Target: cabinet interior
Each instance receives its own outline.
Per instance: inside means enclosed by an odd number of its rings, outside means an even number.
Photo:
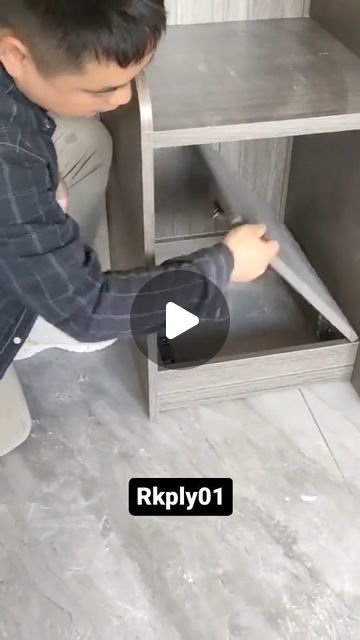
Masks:
[[[231,225],[231,213],[221,206],[217,185],[197,146],[169,149],[156,149],[155,154],[155,203],[156,259],[157,263],[192,252],[221,240]],[[270,269],[266,274],[252,283],[230,286],[226,293],[231,319],[229,337],[215,361],[262,352],[294,348],[307,345],[337,341],[344,339],[341,333],[310,305],[279,276],[274,270]],[[204,359],[214,339],[215,326],[210,326],[192,342],[188,335],[173,341],[173,355],[176,363],[186,365]]]

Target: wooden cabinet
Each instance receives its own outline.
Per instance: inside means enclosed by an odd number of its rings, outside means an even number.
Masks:
[[[214,211],[220,198],[218,178],[207,161],[206,149],[217,149],[221,143],[271,139],[288,141],[292,156],[281,168],[286,186],[282,212],[274,211],[273,223],[282,223],[298,243],[309,262],[295,263],[296,291],[273,270],[251,285],[230,288],[231,330],[226,346],[211,363],[189,370],[179,357],[176,370],[168,370],[136,353],[152,419],[159,410],[239,396],[253,392],[328,379],[350,379],[357,354],[360,329],[360,227],[358,170],[360,151],[360,51],[353,31],[360,32],[360,11],[353,0],[313,0],[309,18],[285,18],[170,27],[151,68],[137,81],[131,104],[103,118],[114,139],[114,158],[108,196],[111,255],[114,270],[163,260],[215,243],[230,226],[225,204],[220,213]],[[312,266],[332,297],[334,306],[324,307],[308,267]],[[154,357],[157,347],[155,337],[149,337],[148,348]],[[353,379],[360,390],[360,371]]]

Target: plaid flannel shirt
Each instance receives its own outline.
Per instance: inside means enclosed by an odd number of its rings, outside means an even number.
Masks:
[[[166,273],[166,288],[171,289],[173,302],[185,306],[189,299],[197,300],[199,313],[206,300],[206,288],[203,277],[193,281],[190,290],[179,286],[178,270],[190,270],[210,279],[222,289],[227,286],[233,267],[233,255],[223,243],[151,269],[140,269],[129,272],[113,272],[103,273],[96,253],[80,241],[78,224],[64,213],[54,198],[59,179],[56,153],[52,140],[55,124],[45,111],[31,102],[18,90],[0,64],[0,379],[28,336],[37,317],[41,316],[50,323],[79,341],[92,342],[131,337],[130,316],[135,297],[149,280],[158,274]],[[154,290],[153,296],[148,296],[143,332],[151,334],[157,331],[163,323],[166,300],[165,293]]]

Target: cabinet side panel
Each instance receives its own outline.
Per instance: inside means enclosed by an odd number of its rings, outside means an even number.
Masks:
[[[294,140],[286,215],[286,222],[308,257],[311,263],[355,329],[359,334],[360,328],[360,254],[360,182],[359,178],[360,132],[338,133],[303,137]]]
[[[113,144],[113,160],[107,194],[107,205],[110,245],[111,261],[112,269],[117,270],[128,269],[145,264],[143,212],[143,195],[142,172],[140,119],[137,93],[134,89],[133,98],[130,104],[102,116],[102,120],[112,136]]]
[[[311,4],[310,15],[312,18],[317,20],[331,33],[340,40],[350,49],[359,56],[360,54],[360,40],[359,36],[360,30],[360,5],[359,0],[312,0]]]
[[[140,113],[137,90],[134,85],[132,100],[130,104],[107,114],[102,118],[113,139],[114,152],[107,195],[107,208],[110,245],[111,265],[113,270],[125,270],[145,265],[154,252],[152,238],[154,230],[145,226],[146,214],[145,208],[151,205],[153,182],[152,163],[148,156],[153,151],[146,147],[146,157],[143,158],[144,151],[142,142]],[[156,377],[154,373],[155,364],[147,360],[134,344],[134,356],[145,395],[147,408],[152,418],[157,416],[157,406]],[[149,339],[149,348],[152,348],[152,343]],[[146,173],[145,182],[142,176]]]

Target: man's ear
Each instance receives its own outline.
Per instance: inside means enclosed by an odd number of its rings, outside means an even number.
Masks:
[[[14,36],[10,35],[5,35],[0,38],[0,60],[8,73],[14,80],[19,79],[24,75],[25,69],[30,58],[29,50],[23,42]]]

